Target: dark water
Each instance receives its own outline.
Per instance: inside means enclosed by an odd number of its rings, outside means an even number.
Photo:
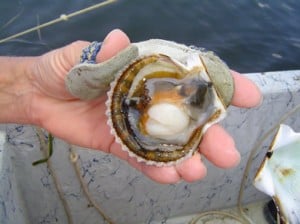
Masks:
[[[51,49],[59,47],[77,39],[96,40],[102,40],[107,33],[114,28],[121,28],[128,34],[132,41],[138,41],[153,38],[161,38],[198,46],[214,51],[227,62],[230,67],[241,72],[252,72],[300,69],[300,0],[171,0],[119,0],[118,2],[100,9],[73,18],[66,22],[63,22],[41,30],[41,41],[37,32],[23,36],[16,40],[0,44],[0,55],[38,55]],[[34,26],[39,22],[43,23],[60,16],[100,2],[95,0],[1,0],[0,7],[0,39]],[[4,25],[17,14],[16,19],[8,25]]]

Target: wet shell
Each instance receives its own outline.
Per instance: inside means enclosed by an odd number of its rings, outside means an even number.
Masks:
[[[138,57],[121,71],[111,86],[106,104],[107,108],[108,123],[116,140],[129,155],[149,164],[160,166],[165,165],[171,165],[191,156],[197,149],[203,135],[207,128],[225,117],[227,107],[230,103],[234,90],[232,77],[228,68],[220,59],[211,52],[206,52],[169,41],[159,40],[149,40],[133,44],[138,47]]]
[[[283,223],[300,223],[300,146],[300,133],[295,133],[288,125],[281,125],[272,143],[270,148],[255,177],[254,182],[254,186],[261,191],[272,197],[277,207],[278,213]]]

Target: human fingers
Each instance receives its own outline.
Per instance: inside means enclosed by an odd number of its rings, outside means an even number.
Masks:
[[[129,161],[130,164],[134,167],[139,170],[145,175],[149,177],[151,179],[159,183],[164,184],[173,184],[178,182],[182,179],[181,178],[179,174],[174,166],[167,166],[159,167],[151,165],[147,165],[144,163],[140,163],[136,164],[135,160],[133,160],[132,157]]]
[[[240,155],[235,146],[234,140],[232,138],[220,125],[215,124],[208,129],[203,137],[202,141],[199,147],[202,154],[215,165],[221,168],[228,168],[236,166],[240,160]]]
[[[188,182],[193,182],[202,179],[206,176],[207,170],[205,166],[201,160],[201,156],[197,151],[193,156],[176,165],[176,169],[178,173],[182,179]]]
[[[96,58],[97,63],[98,62],[102,62],[112,57],[118,53],[118,52],[127,47],[130,43],[130,41],[127,35],[122,31],[118,29],[114,29],[116,30],[111,31],[105,38],[102,44],[101,49],[99,53]]]
[[[178,181],[183,180],[187,182],[193,182],[201,179],[205,177],[206,175],[206,168],[202,162],[200,158],[200,154],[196,152],[193,156],[187,159],[180,163],[173,166],[162,166],[164,167],[151,166],[143,164],[137,164],[136,168],[140,170],[149,177],[157,182],[165,184],[170,184],[180,182]]]
[[[116,156],[126,161],[133,167],[142,172],[151,179],[157,182],[164,184],[169,184],[176,183],[181,180],[184,180],[188,182],[193,182],[201,179],[206,176],[206,168],[202,162],[199,153],[195,153],[191,158],[189,158],[178,164],[173,166],[167,166],[159,167],[150,165],[146,165],[146,164],[142,162],[138,162],[135,158],[130,157],[127,152],[123,151],[118,143],[114,142],[110,148],[110,152]]]
[[[188,182],[193,182],[201,179],[205,177],[207,172],[205,167],[200,158],[200,154],[196,152],[193,156],[173,166],[162,166],[164,167],[151,166],[141,163],[136,164],[134,158],[128,159],[131,165],[142,172],[150,178],[155,181],[163,184],[170,184],[179,182],[181,180]]]
[[[116,29],[107,34],[107,35],[104,40],[101,47],[100,51],[97,55],[96,60],[98,63],[106,60],[117,54],[118,52],[127,47],[130,43],[130,41],[127,35],[122,31],[118,29]],[[82,53],[82,50],[87,47],[90,43],[91,42],[85,41],[76,41],[62,48],[62,50],[58,49],[56,50],[61,54],[57,54],[58,60],[62,62],[60,63],[66,63],[61,66],[68,70],[74,65],[79,63],[80,57]]]
[[[246,77],[234,71],[231,71],[234,81],[234,89],[235,87],[234,94],[232,100],[232,105],[240,107],[244,107],[247,108],[256,106],[260,104],[262,100],[262,96],[260,91],[256,85],[250,80]]]
[[[174,166],[169,166],[159,167],[151,165],[147,165],[143,162],[139,162],[134,158],[129,156],[127,152],[123,151],[118,143],[114,142],[111,145],[110,150],[109,148],[110,153],[118,157],[123,160],[127,161],[131,166],[143,173],[151,179],[159,183],[165,184],[169,184],[178,182],[181,178],[179,174]]]

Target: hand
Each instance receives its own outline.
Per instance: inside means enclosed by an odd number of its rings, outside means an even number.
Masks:
[[[105,104],[106,96],[104,96],[92,101],[84,101],[74,98],[66,91],[64,80],[67,73],[74,65],[78,63],[82,49],[88,46],[89,42],[77,41],[65,47],[55,50],[36,58],[32,68],[32,81],[34,90],[32,95],[30,111],[32,123],[40,126],[46,129],[54,135],[67,141],[72,144],[104,151],[113,154],[126,161],[131,165],[155,181],[162,183],[175,183],[182,179],[189,182],[195,181],[203,178],[206,174],[206,168],[201,161],[201,155],[203,155],[215,165],[222,168],[227,168],[235,166],[239,163],[240,157],[233,140],[224,130],[220,125],[214,125],[207,130],[199,147],[199,152],[190,158],[175,166],[163,167],[148,166],[143,163],[139,163],[133,158],[129,157],[127,153],[121,150],[120,146],[114,141],[114,137],[110,133],[105,113],[106,109]],[[257,87],[249,80],[235,72],[232,72],[235,84],[235,93],[232,102],[233,105],[241,107],[252,107],[258,105],[261,100],[261,95]],[[119,30],[113,30],[105,39],[96,60],[98,63],[106,60],[128,46],[130,42],[126,34]],[[213,140],[218,138],[218,142]]]

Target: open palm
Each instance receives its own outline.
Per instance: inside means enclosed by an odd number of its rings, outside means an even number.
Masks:
[[[122,159],[127,160],[129,164],[136,168],[155,181],[162,183],[173,183],[183,179],[187,181],[194,181],[203,178],[206,174],[206,169],[201,160],[199,152],[192,157],[175,166],[161,167],[149,166],[142,163],[138,163],[135,159],[128,156],[115,141],[106,122],[107,120],[105,113],[106,109],[105,104],[106,96],[103,96],[98,99],[90,101],[82,101],[71,96],[67,91],[65,87],[65,77],[71,68],[78,63],[82,49],[86,47],[90,42],[78,41],[66,46],[55,50],[36,58],[33,69],[33,82],[34,93],[32,99],[31,113],[34,118],[34,123],[46,129],[55,136],[63,139],[72,144],[100,150],[111,153]],[[234,142],[230,136],[218,125],[214,125],[208,129],[204,136],[198,151],[218,167],[227,168],[237,165],[239,161],[239,154],[235,148]],[[237,106],[246,107],[256,106],[260,101],[261,97],[258,89],[253,83],[237,73],[233,71],[233,75],[235,82],[235,92],[232,103]],[[113,30],[105,39],[98,55],[96,61],[100,62],[108,59],[126,47],[130,44],[128,37],[121,30]],[[213,139],[219,138],[218,142],[213,141]]]

